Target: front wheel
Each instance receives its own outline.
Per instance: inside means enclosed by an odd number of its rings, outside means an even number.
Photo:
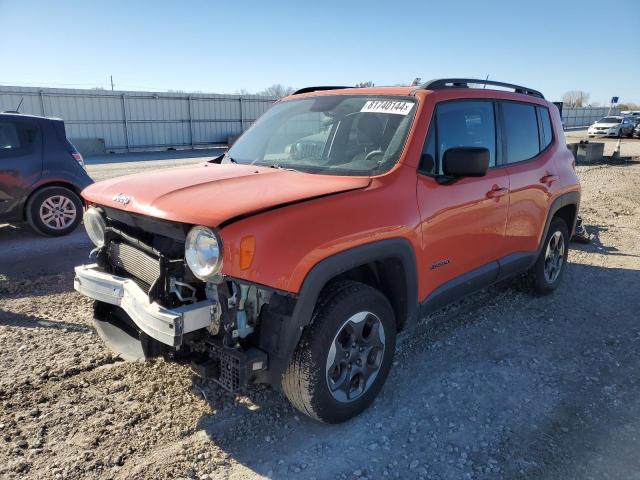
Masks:
[[[396,324],[393,311],[386,297],[377,290],[364,284],[351,281],[342,281],[328,287],[319,298],[311,324],[305,331],[285,373],[282,383],[283,391],[292,404],[304,414],[326,423],[340,423],[360,413],[370,405],[380,391],[390,369],[395,349],[396,335]]]
[[[542,250],[536,262],[526,274],[523,278],[525,288],[530,291],[540,294],[546,294],[552,292],[558,286],[566,268],[568,254],[569,238],[568,228],[565,222],[561,218],[555,217],[551,221],[547,235],[544,242]]]

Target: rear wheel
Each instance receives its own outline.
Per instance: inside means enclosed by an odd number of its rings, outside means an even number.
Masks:
[[[27,219],[31,227],[37,232],[43,235],[52,236],[60,236],[68,234],[76,228],[80,222],[82,217],[82,202],[79,196],[69,189],[62,187],[46,187],[36,192],[29,200],[26,207],[26,213]]]
[[[569,235],[567,225],[561,218],[555,217],[551,221],[547,235],[544,242],[542,250],[536,262],[523,278],[525,288],[539,294],[546,294],[552,292],[558,286],[566,268],[569,242]]]
[[[396,327],[393,311],[386,297],[371,287],[357,282],[346,281],[333,284],[321,296],[315,310],[312,325],[305,331],[285,373],[282,384],[284,393],[294,406],[303,413],[326,423],[337,423],[345,421],[366,409],[379,393],[390,369],[395,349]]]

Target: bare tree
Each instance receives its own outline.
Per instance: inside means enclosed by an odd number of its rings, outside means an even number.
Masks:
[[[259,92],[258,91],[258,95],[274,97],[281,98],[290,94],[294,92],[295,89],[289,86],[285,86],[281,84],[273,84],[273,85]]]
[[[619,103],[618,106],[620,110],[625,111],[629,110],[631,111],[640,110],[640,105],[630,102],[626,102],[628,103]]]
[[[565,93],[562,98],[563,104],[569,107],[582,107],[586,105],[590,96],[590,93],[580,90],[572,90]]]
[[[375,86],[374,82],[370,81],[368,81],[364,82],[356,83],[355,86],[357,88],[362,88],[371,87]]]

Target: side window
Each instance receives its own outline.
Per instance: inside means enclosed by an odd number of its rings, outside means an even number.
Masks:
[[[512,102],[501,102],[502,107],[507,155],[506,159],[507,163],[514,163],[530,159],[538,154],[540,150],[538,124],[534,105]]]
[[[22,146],[18,129],[16,124],[11,122],[0,122],[0,150],[17,149],[21,148]]]
[[[551,125],[550,114],[548,109],[544,107],[537,107],[538,112],[540,119],[542,129],[541,142],[541,150],[543,150],[552,143],[553,139],[552,129]]]
[[[496,166],[496,150],[495,145],[496,141],[494,111],[493,102],[487,101],[453,101],[439,104],[436,111],[437,133],[437,173],[442,175],[442,159],[447,149],[457,147],[483,147],[488,149],[490,153],[490,160],[489,167]]]

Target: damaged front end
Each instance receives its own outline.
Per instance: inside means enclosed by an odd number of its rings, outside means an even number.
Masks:
[[[280,329],[293,310],[295,299],[293,295],[226,277],[218,271],[203,272],[197,267],[190,268],[194,260],[185,258],[192,254],[185,245],[203,240],[190,238],[191,226],[102,207],[90,207],[85,216],[86,230],[97,247],[95,263],[76,267],[74,286],[77,291],[96,300],[94,308],[94,318],[97,331],[112,350],[127,360],[139,360],[159,356],[176,361],[190,362],[197,374],[212,379],[229,391],[234,391],[250,383],[262,382],[275,384],[274,370],[270,368],[270,362],[283,363],[278,357]]]

